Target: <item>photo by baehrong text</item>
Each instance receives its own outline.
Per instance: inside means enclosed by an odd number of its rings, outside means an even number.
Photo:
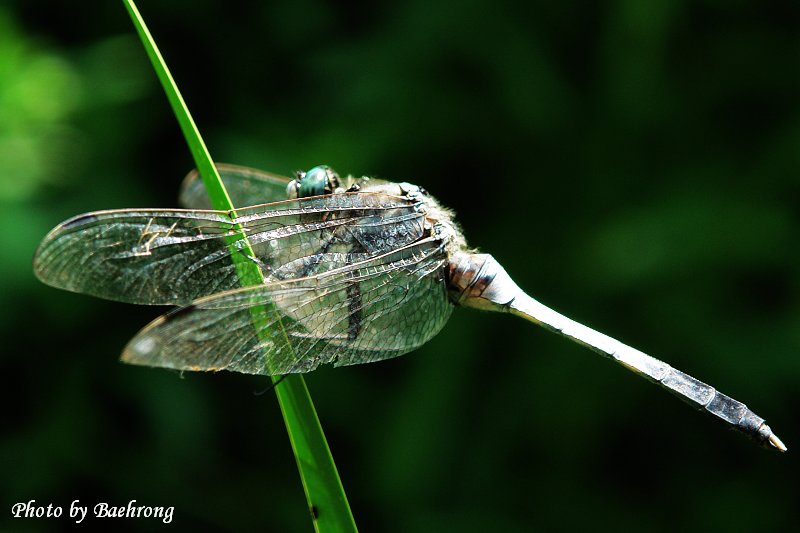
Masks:
[[[147,519],[154,518],[159,519],[166,524],[171,523],[173,518],[174,506],[163,506],[137,505],[137,500],[133,499],[123,506],[112,505],[106,502],[99,502],[93,505],[81,505],[81,501],[77,499],[71,502],[66,515],[62,506],[51,503],[38,505],[35,500],[15,503],[12,507],[11,511],[13,518],[48,519],[70,518],[76,523],[81,523],[88,516],[91,508],[91,516],[95,518],[128,518],[132,519],[143,518]]]

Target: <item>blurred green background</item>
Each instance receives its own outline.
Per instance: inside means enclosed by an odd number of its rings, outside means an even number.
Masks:
[[[795,2],[648,1],[574,2],[353,3],[200,1],[182,3],[142,1],[139,5],[216,160],[287,173],[325,162],[340,171],[420,184],[457,212],[470,244],[493,254],[531,295],[575,318],[659,357],[751,406],[791,448],[787,455],[764,451],[654,386],[586,350],[512,317],[458,310],[442,333],[418,352],[388,362],[314,372],[307,379],[358,523],[363,531],[685,530],[772,531],[798,524],[800,433],[796,421],[800,367],[800,68],[800,6]],[[129,337],[164,309],[115,304],[47,288],[33,277],[30,257],[48,229],[75,213],[108,208],[174,206],[179,181],[193,163],[121,2],[7,1],[0,8],[0,280],[4,411],[0,444],[2,530],[65,530],[70,520],[11,520],[10,505],[31,499],[68,507],[71,501],[175,505],[173,528],[231,531],[311,531],[311,523],[278,407],[265,379],[232,374],[187,374],[121,365],[116,358]],[[136,532],[162,525],[154,520],[131,519],[99,524]]]

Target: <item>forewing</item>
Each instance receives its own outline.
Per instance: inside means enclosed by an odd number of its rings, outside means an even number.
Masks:
[[[216,166],[234,207],[238,208],[282,201],[287,199],[287,186],[291,178],[251,168],[226,164],[217,164]],[[212,209],[207,191],[196,169],[187,175],[182,184],[179,196],[179,204],[183,207],[190,209]]]
[[[399,356],[422,345],[439,331],[449,317],[452,307],[447,297],[444,273],[446,259],[442,243],[433,239],[426,239],[389,253],[354,263],[352,257],[326,257],[326,264],[334,263],[336,267],[308,278],[301,278],[231,291],[199,300],[189,306],[158,318],[134,337],[125,349],[123,360],[129,363],[185,370],[228,370],[253,374],[275,375],[311,371],[321,364],[332,363],[337,366],[369,362]]]
[[[121,210],[90,213],[68,220],[51,231],[40,245],[34,258],[34,270],[41,281],[60,288],[129,303],[185,305],[196,298],[241,287],[230,255],[240,253],[257,263],[266,279],[273,280],[307,276],[325,258],[320,254],[359,252],[371,257],[411,243],[424,236],[423,217],[416,202],[405,198],[376,193],[347,193],[287,201],[238,210],[239,217],[233,222],[226,212],[174,210]],[[240,223],[255,254],[254,259],[245,254],[245,242],[236,230],[234,222]]]

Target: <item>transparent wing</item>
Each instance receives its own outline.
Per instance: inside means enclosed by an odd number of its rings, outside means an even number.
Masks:
[[[353,257],[331,254],[324,260],[335,267],[313,277],[299,278],[231,291],[201,299],[186,307],[158,318],[134,337],[123,352],[123,360],[129,363],[185,370],[228,370],[246,373],[273,375],[311,371],[321,364],[332,363],[337,366],[364,363],[398,356],[413,350],[437,334],[449,317],[452,307],[448,300],[444,275],[446,260],[442,242],[429,238],[385,254],[353,263]]]
[[[378,193],[361,192],[306,198],[263,205],[237,211],[239,215],[234,221],[225,212],[176,210],[123,210],[96,212],[78,216],[59,225],[45,237],[34,257],[34,272],[43,282],[59,288],[129,303],[185,305],[196,298],[241,287],[230,254],[244,252],[245,241],[237,236],[233,222],[240,223],[255,254],[253,259],[267,280],[282,280],[308,276],[325,268],[326,253],[358,253],[374,256],[414,242],[424,236],[423,214],[417,211],[418,202],[407,198]]]
[[[217,169],[234,206],[238,208],[282,201],[287,199],[287,186],[291,178],[251,168],[226,164],[217,164]],[[205,187],[197,171],[194,170],[187,175],[182,184],[179,196],[179,204],[183,207],[191,209],[212,209]]]

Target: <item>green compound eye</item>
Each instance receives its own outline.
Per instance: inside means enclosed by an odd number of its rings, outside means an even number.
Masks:
[[[314,167],[305,173],[298,173],[298,177],[289,183],[287,189],[287,193],[290,199],[303,198],[333,193],[339,185],[339,177],[330,167],[323,165]]]

